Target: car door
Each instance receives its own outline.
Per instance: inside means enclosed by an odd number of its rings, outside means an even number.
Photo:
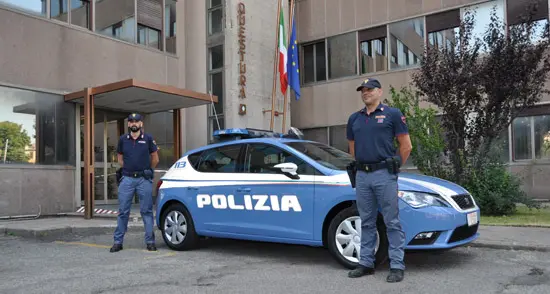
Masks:
[[[243,177],[239,172],[243,165],[239,163],[241,149],[244,144],[232,144],[203,151],[196,167],[197,174],[189,175],[193,178],[188,187],[192,209],[193,218],[197,222],[196,226],[207,231],[224,233],[233,231],[232,228],[235,224],[231,210],[235,207],[232,203],[236,190],[235,181]]]
[[[237,188],[237,197],[243,204],[244,209],[237,211],[241,225],[235,227],[235,233],[259,236],[267,240],[284,239],[312,239],[313,235],[312,231],[313,227],[314,175],[313,168],[306,163],[297,156],[275,145],[266,143],[248,143],[244,151],[243,184]],[[293,162],[297,164],[299,179],[293,179],[277,171],[275,164]]]

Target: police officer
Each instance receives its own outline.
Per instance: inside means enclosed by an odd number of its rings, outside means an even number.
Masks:
[[[347,135],[350,152],[356,159],[356,202],[361,221],[361,244],[359,264],[357,268],[349,272],[348,276],[354,278],[374,274],[374,251],[377,231],[376,223],[379,206],[386,225],[389,245],[390,271],[386,282],[400,282],[404,275],[404,246],[405,236],[399,220],[398,193],[397,179],[400,166],[405,163],[412,149],[405,118],[400,110],[381,103],[382,90],[380,82],[376,79],[368,78],[357,88],[366,107],[350,115],[347,125]],[[393,138],[397,138],[399,145],[399,151],[397,156]]]
[[[142,131],[143,124],[141,115],[134,113],[129,115],[128,120],[129,133],[122,135],[119,140],[117,149],[118,157],[118,161],[121,166],[118,190],[119,210],[117,223],[117,227],[114,233],[114,244],[109,252],[116,252],[123,249],[123,239],[127,229],[128,222],[131,206],[131,202],[135,192],[138,194],[140,206],[140,211],[143,221],[145,229],[145,241],[148,251],[156,251],[153,229],[153,222],[154,222],[152,210],[153,202],[152,197],[153,175],[153,170],[159,162],[159,158],[157,152],[158,148],[152,136]]]

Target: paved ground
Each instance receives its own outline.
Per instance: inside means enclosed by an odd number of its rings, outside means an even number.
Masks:
[[[405,281],[398,284],[389,284],[385,282],[387,267],[381,268],[375,276],[356,279],[346,278],[347,271],[334,262],[326,250],[306,247],[216,239],[205,241],[201,249],[189,252],[177,252],[169,250],[160,240],[158,253],[143,250],[143,233],[135,232],[127,235],[125,251],[114,254],[107,251],[112,241],[111,234],[92,237],[67,237],[53,241],[40,241],[12,236],[0,236],[0,293],[148,293],[256,293],[415,293],[550,293],[550,257],[544,252],[498,250],[466,247],[439,253],[417,253],[405,255],[408,268]]]

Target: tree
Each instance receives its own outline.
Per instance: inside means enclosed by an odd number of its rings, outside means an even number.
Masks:
[[[31,157],[25,153],[25,148],[30,145],[31,141],[26,131],[22,127],[22,125],[7,121],[3,121],[5,122],[0,122],[0,147],[2,156],[1,159],[3,162],[3,155],[4,155],[6,140],[8,145],[6,161],[15,162],[27,162]]]
[[[537,26],[532,17],[538,8],[534,0],[522,17],[523,23],[506,29],[502,22],[497,17],[494,8],[491,17],[492,23],[486,28],[482,39],[474,36],[475,13],[468,11],[461,22],[456,38],[457,42],[451,41],[451,46],[442,48],[428,46],[419,70],[413,74],[413,83],[425,100],[435,105],[443,112],[442,125],[447,132],[448,152],[453,169],[453,180],[460,181],[463,177],[467,166],[471,164],[476,169],[481,168],[488,159],[492,144],[502,132],[521,111],[539,101],[542,95],[550,92],[544,88],[550,69],[548,26],[544,27],[543,33],[537,42],[532,42]]]

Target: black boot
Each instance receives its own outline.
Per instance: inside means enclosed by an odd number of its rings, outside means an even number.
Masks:
[[[110,248],[110,252],[117,252],[123,249],[123,248],[122,244],[115,244]]]
[[[392,283],[396,282],[400,282],[403,280],[404,276],[404,271],[399,269],[390,269],[390,272],[388,276],[387,277],[387,282]]]
[[[150,251],[157,251],[157,249],[155,245],[156,244],[147,244],[147,250]]]
[[[371,268],[360,265],[358,265],[357,268],[356,268],[348,273],[348,277],[353,278],[357,278],[366,275],[370,275],[374,274],[374,268]]]

